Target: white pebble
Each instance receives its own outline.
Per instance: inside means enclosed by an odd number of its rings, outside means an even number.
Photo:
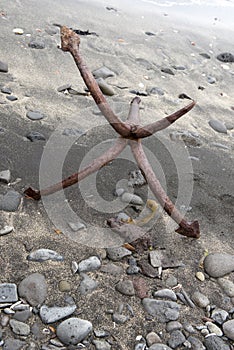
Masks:
[[[21,35],[24,33],[24,30],[20,28],[14,28],[13,31],[14,34]]]
[[[195,275],[197,279],[203,282],[205,279],[205,277],[203,273],[199,271],[198,272],[197,271]]]

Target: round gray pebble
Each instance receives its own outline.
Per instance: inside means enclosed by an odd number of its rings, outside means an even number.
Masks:
[[[38,273],[33,273],[21,281],[18,287],[18,290],[20,297],[25,298],[28,303],[33,306],[36,306],[43,303],[46,298],[47,294],[47,287],[45,278],[42,274]]]
[[[70,318],[62,322],[58,325],[57,330],[56,332],[57,336],[62,343],[66,345],[76,345],[87,337],[87,336],[92,330],[92,323],[86,320],[85,320],[73,317],[75,318]]]

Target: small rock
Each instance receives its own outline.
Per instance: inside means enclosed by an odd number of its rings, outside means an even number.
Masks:
[[[207,80],[209,84],[213,84],[216,83],[216,78],[212,76],[207,76]]]
[[[10,283],[1,283],[0,286],[0,302],[5,303],[11,302],[15,302],[18,301],[17,288],[16,284]]]
[[[129,318],[128,316],[121,314],[120,314],[116,312],[116,314],[115,312],[112,316],[113,323],[114,322],[118,324],[124,324]]]
[[[223,324],[223,329],[224,333],[229,339],[234,340],[234,319],[227,321]]]
[[[13,230],[14,229],[13,226],[6,226],[1,229],[0,230],[0,236],[1,236],[11,233]]]
[[[106,78],[115,76],[115,73],[108,68],[104,66],[100,68],[93,71],[92,72],[92,73],[95,78],[96,79],[101,78],[106,79]]]
[[[5,183],[9,183],[11,178],[11,173],[9,169],[7,170],[0,171],[0,181]]]
[[[47,287],[45,277],[41,274],[37,273],[33,273],[21,281],[18,287],[18,290],[20,297],[25,298],[28,303],[33,306],[36,306],[43,303],[45,301],[47,294]]]
[[[82,280],[79,287],[79,292],[80,290],[81,295],[85,295],[89,293],[90,293],[97,288],[97,282],[87,275],[83,273],[81,273],[81,276]]]
[[[28,111],[26,114],[26,116],[30,119],[34,121],[36,120],[40,120],[44,118],[46,116],[41,113],[42,112],[36,111]]]
[[[56,332],[57,336],[62,343],[66,345],[76,345],[88,336],[88,335],[92,330],[92,323],[86,320],[85,320],[73,317],[75,318],[70,318],[60,323],[57,328]]]
[[[71,84],[65,84],[57,88],[58,93],[59,92],[63,92],[71,88]]]
[[[13,95],[7,95],[6,98],[10,101],[15,101],[19,99],[15,96]]]
[[[167,287],[171,287],[169,288],[175,287],[178,283],[178,281],[176,277],[172,275],[169,275],[165,282]]]
[[[101,272],[108,273],[114,275],[122,274],[123,272],[123,268],[120,266],[118,266],[112,263],[107,263],[109,264],[102,265],[101,269],[100,270]]]
[[[45,305],[42,305],[40,309],[40,317],[43,323],[47,324],[56,322],[66,317],[71,315],[76,309],[76,305],[67,306],[63,307],[53,306],[55,307],[49,307]]]
[[[181,323],[177,321],[171,321],[167,323],[166,328],[167,332],[171,333],[172,332],[176,330],[181,330],[183,327]]]
[[[229,345],[226,344],[223,339],[215,335],[210,335],[205,338],[204,344],[206,348],[206,350],[230,350],[230,349]]]
[[[135,293],[133,282],[130,280],[125,280],[118,282],[118,284],[116,286],[116,290],[120,292],[120,293],[128,296],[132,296],[136,294]]]
[[[193,293],[192,298],[193,302],[199,307],[204,308],[206,308],[210,303],[209,299],[203,294],[197,291]]]
[[[96,80],[103,94],[110,96],[112,96],[116,93],[115,92],[111,86],[107,84],[105,80],[103,78],[100,78],[96,79]]]
[[[39,249],[32,252],[27,256],[27,260],[32,261],[39,262],[43,262],[48,260],[59,261],[63,261],[64,259],[64,257],[60,255],[55,251],[53,250],[47,249],[41,248],[43,249]]]
[[[156,300],[154,299],[146,298],[144,299],[143,300],[143,306],[146,312],[155,317],[160,323],[164,323],[168,322],[172,320],[177,320],[179,316],[179,314],[180,306],[176,303],[172,301]]]
[[[93,340],[92,342],[95,346],[96,350],[111,350],[111,346],[107,341],[103,340]]]
[[[159,273],[158,268],[155,268],[150,265],[147,260],[142,260],[138,262],[138,266],[140,267],[141,271],[142,274],[148,277],[155,278],[155,277],[159,277]]]
[[[153,332],[148,333],[146,336],[146,340],[148,347],[149,347],[154,344],[156,343],[160,343],[162,342],[161,339],[158,334],[152,331]]]
[[[45,136],[39,132],[34,131],[29,133],[25,136],[32,142],[33,142],[41,140],[46,140]]]
[[[33,39],[29,42],[28,46],[31,48],[36,49],[44,49],[45,47],[45,42],[41,39]]]
[[[134,90],[136,89],[132,90],[129,91],[129,92],[138,96],[148,96],[148,93],[145,91]]]
[[[7,94],[9,94],[9,96],[12,92],[13,91],[9,88],[4,86],[4,87],[1,88],[1,92]]]
[[[125,191],[126,190],[122,188],[118,188],[114,191],[114,195],[117,197],[121,197],[122,195]]]
[[[209,276],[216,278],[221,277],[234,271],[234,255],[222,253],[210,253],[204,260],[204,266],[205,270]]]
[[[169,289],[161,289],[163,290],[159,290],[153,293],[153,296],[157,298],[161,298],[168,299],[173,301],[177,301],[177,297],[174,291],[173,291]]]
[[[129,222],[131,219],[132,218],[123,212],[119,213],[116,217],[116,220],[119,222]]]
[[[148,93],[152,95],[152,94],[155,95],[163,96],[165,94],[163,90],[164,89],[162,89],[158,87],[154,87],[146,91],[148,92]]]
[[[146,31],[145,34],[149,36],[155,36],[156,34],[152,32],[148,31]]]
[[[143,205],[144,203],[142,199],[138,196],[127,192],[124,192],[121,197],[121,199],[123,202],[135,205]]]
[[[216,309],[212,311],[211,316],[211,317],[217,324],[222,325],[227,319],[229,315],[227,311],[220,309]]]
[[[0,61],[0,72],[4,72],[4,73],[8,72],[8,64],[4,62]]]
[[[164,344],[155,344],[151,345],[148,349],[149,350],[172,350],[172,348]]]
[[[216,131],[220,133],[224,133],[227,134],[227,129],[225,125],[225,123],[224,125],[221,121],[217,120],[210,120],[209,123],[210,127]]]
[[[218,326],[211,322],[206,322],[206,325],[210,333],[213,333],[220,337],[224,334],[223,333],[222,331]]]
[[[183,344],[186,340],[185,336],[183,334],[180,330],[175,330],[171,332],[170,337],[168,341],[168,345],[173,349],[174,349]]]
[[[133,187],[140,187],[146,184],[146,181],[140,169],[138,169],[133,171],[132,171],[129,173],[128,186]]]
[[[70,283],[65,280],[61,280],[59,283],[59,290],[62,292],[67,292],[71,291],[71,287]]]
[[[62,133],[62,135],[67,136],[71,136],[76,137],[76,138],[81,136],[85,134],[85,132],[84,131],[80,129],[70,128],[65,128]]]
[[[100,329],[95,329],[94,331],[94,335],[99,338],[101,338],[108,337],[110,334],[108,331]]]
[[[161,72],[171,75],[175,75],[173,71],[169,68],[168,68],[164,67],[166,68],[161,68]]]
[[[193,336],[189,336],[187,339],[191,345],[192,346],[191,349],[194,350],[205,350],[205,348],[202,343],[198,338]]]
[[[26,322],[32,315],[32,313],[30,309],[28,308],[27,310],[17,311],[16,312],[13,317],[14,319],[19,321],[22,322]]]
[[[178,95],[178,98],[183,99],[187,99],[192,100],[192,98],[187,95],[188,94],[182,93]]]
[[[17,335],[24,336],[28,336],[30,333],[30,328],[27,324],[14,319],[11,319],[9,323],[11,327],[13,332]]]
[[[132,275],[137,274],[139,273],[140,269],[137,265],[131,265],[127,268],[126,272],[128,275]]]
[[[122,259],[124,257],[132,255],[132,253],[127,249],[123,247],[119,247],[115,248],[107,248],[107,254],[108,258],[114,261],[118,261]]]
[[[26,342],[18,339],[14,339],[9,337],[10,338],[6,338],[3,346],[3,350],[21,350],[26,344]]]
[[[3,210],[9,212],[13,212],[17,211],[18,208],[22,197],[19,193],[13,190],[9,190],[5,195],[0,195],[0,210]]]
[[[87,272],[96,270],[100,268],[101,266],[101,262],[97,256],[92,256],[87,259],[83,260],[78,264],[79,270],[79,272]]]
[[[157,268],[161,266],[162,266],[162,256],[161,252],[156,250],[151,250],[153,251],[150,251],[149,255],[150,263],[153,267]]]
[[[198,273],[197,271],[195,275],[197,279],[203,282],[204,280],[205,282],[205,275],[200,271],[198,271]]]
[[[13,31],[14,34],[20,35],[24,34],[24,30],[21,28],[14,28]]]
[[[234,62],[234,55],[228,52],[223,52],[225,53],[222,53],[218,55],[217,54],[217,58],[219,61],[227,63],[228,62]]]
[[[209,56],[211,55],[209,55],[206,53],[201,53],[198,55],[200,55],[205,58],[208,59],[212,58]]]
[[[80,230],[82,230],[86,228],[86,227],[83,223],[79,222],[69,222],[68,224],[73,231],[76,232]]]
[[[234,283],[231,281],[227,279],[223,278],[218,278],[218,282],[219,284],[226,294],[228,296],[231,298],[234,297]]]

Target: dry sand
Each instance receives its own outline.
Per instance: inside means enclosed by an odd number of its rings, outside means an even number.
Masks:
[[[39,169],[41,156],[45,147],[44,142],[32,143],[25,140],[25,135],[32,130],[41,131],[48,140],[58,126],[60,131],[66,126],[74,126],[87,132],[87,137],[80,138],[78,148],[72,148],[66,159],[64,173],[68,175],[77,170],[77,164],[93,146],[115,135],[102,117],[93,113],[97,109],[91,97],[65,95],[56,91],[59,86],[70,82],[78,91],[83,91],[84,84],[70,55],[59,50],[60,39],[58,33],[52,36],[45,32],[55,22],[77,29],[95,31],[99,36],[82,36],[80,49],[90,69],[93,70],[105,65],[117,74],[106,81],[115,89],[115,95],[107,99],[123,120],[127,116],[129,104],[134,95],[129,90],[147,90],[153,87],[160,87],[165,94],[142,97],[141,123],[146,124],[173,112],[190,102],[177,97],[183,92],[197,101],[195,108],[167,130],[161,132],[159,138],[145,141],[145,145],[157,156],[167,182],[168,191],[174,202],[179,192],[182,199],[177,205],[185,204],[193,209],[185,215],[189,220],[198,219],[201,227],[201,239],[191,240],[175,234],[164,213],[150,231],[155,237],[156,245],[184,262],[186,268],[165,272],[164,279],[172,272],[188,292],[198,289],[208,295],[212,303],[224,308],[226,299],[219,287],[211,281],[199,282],[194,278],[204,251],[233,253],[233,206],[234,202],[233,163],[233,130],[228,130],[227,134],[217,133],[207,123],[212,119],[217,119],[226,124],[234,126],[234,95],[233,86],[234,68],[233,63],[222,63],[215,57],[221,52],[232,52],[234,30],[208,17],[207,23],[199,26],[170,12],[165,15],[165,11],[149,5],[128,7],[121,3],[102,1],[19,1],[11,2],[3,0],[0,9],[7,15],[0,17],[0,60],[8,62],[10,73],[1,73],[1,85],[11,87],[18,100],[1,105],[0,124],[7,132],[1,136],[0,170],[11,169],[13,180],[20,177],[22,181],[12,187],[22,193],[28,185],[39,186]],[[49,216],[42,202],[24,201],[19,211],[15,213],[0,213],[2,225],[14,225],[14,233],[1,237],[1,282],[17,283],[30,272],[37,271],[44,273],[50,286],[47,303],[61,303],[64,295],[58,291],[57,284],[60,279],[68,279],[72,284],[72,296],[78,301],[80,316],[93,322],[95,327],[111,329],[125,349],[133,348],[134,340],[139,333],[145,335],[149,330],[161,331],[160,326],[146,321],[138,299],[132,299],[131,304],[139,318],[114,329],[106,310],[112,308],[130,298],[115,293],[114,286],[118,279],[113,276],[107,278],[105,274],[98,274],[99,289],[86,297],[77,296],[79,277],[71,274],[70,265],[73,260],[79,261],[98,251],[93,248],[75,243],[64,234],[56,235],[52,229],[56,228],[66,230],[67,220],[63,226],[64,216],[54,219],[54,212],[64,207],[52,197],[47,204],[56,209]],[[101,225],[104,221],[105,215],[94,212],[78,196],[78,190],[68,189],[67,195],[71,205],[84,221]],[[65,256],[65,263],[29,263],[26,259],[29,250],[43,247],[57,250]],[[113,199],[112,194],[116,181],[127,175],[128,169],[104,171],[100,176],[100,191],[106,199]],[[169,134],[174,131],[187,131],[198,134],[201,145],[197,147],[171,140]],[[47,117],[38,123],[26,119],[26,108],[44,112]],[[46,48],[39,50],[28,48],[28,41],[37,37],[45,39]],[[194,324],[199,323],[203,312],[198,309],[192,316],[188,308],[183,317]],[[20,36],[12,32],[15,27],[23,28],[24,34]],[[160,69],[165,67],[173,70],[175,75],[164,74]],[[151,288],[157,288],[162,282],[150,281]],[[214,77],[217,81],[211,85],[207,80],[208,76]],[[6,193],[6,185],[0,184],[0,193]],[[186,70],[175,70],[172,66],[184,66]],[[107,11],[106,6],[114,7],[118,11]],[[210,54],[210,59],[203,58],[200,53]],[[59,145],[56,145],[56,157],[60,154]],[[153,32],[154,36],[145,35],[146,31]],[[220,144],[228,148],[221,148],[213,143]],[[48,166],[52,166],[54,153]],[[191,160],[189,156],[195,157],[199,160]],[[6,96],[1,94],[1,101]],[[201,85],[205,90],[198,89]]]

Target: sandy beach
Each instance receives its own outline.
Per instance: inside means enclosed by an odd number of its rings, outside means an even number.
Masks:
[[[199,19],[199,7],[165,7],[142,1],[133,2],[97,0],[93,1],[37,1],[19,0],[12,2],[3,0],[0,5],[0,155],[0,261],[1,271],[0,284],[12,283],[18,286],[23,279],[36,272],[45,276],[48,290],[44,303],[49,306],[66,306],[70,296],[77,307],[73,316],[91,322],[94,330],[104,330],[109,334],[101,338],[93,331],[71,346],[62,341],[60,349],[79,349],[77,344],[81,343],[88,349],[162,349],[145,340],[149,332],[155,332],[168,348],[200,350],[212,349],[197,326],[207,327],[203,317],[211,318],[212,307],[227,311],[227,320],[233,320],[234,294],[234,263],[224,278],[213,278],[204,270],[203,259],[209,253],[223,253],[233,257],[233,216],[234,194],[233,166],[234,104],[233,80],[234,76],[233,47],[234,27],[229,19],[234,7],[225,7],[229,14],[225,19],[223,7],[206,8]],[[122,212],[131,217],[137,217],[138,211],[115,197],[114,192],[118,187],[133,191],[128,185],[129,171],[137,169],[129,151],[99,171],[96,177],[38,201],[22,198],[26,187],[44,188],[76,172],[112,144],[117,135],[99,111],[91,96],[86,94],[85,85],[70,54],[61,51],[59,28],[52,24],[60,24],[94,34],[81,36],[80,51],[87,65],[92,72],[103,66],[108,68],[112,74],[103,81],[111,92],[106,98],[112,109],[122,120],[126,120],[131,100],[137,95],[141,98],[140,111],[142,125],[149,124],[178,110],[195,100],[196,104],[193,109],[168,128],[142,141],[152,166],[168,195],[189,221],[199,220],[202,235],[198,240],[186,238],[175,233],[176,224],[161,210],[147,228],[153,243],[148,250],[131,252],[134,262],[149,261],[149,251],[158,251],[171,257],[171,266],[163,269],[162,278],[151,278],[141,270],[134,275],[125,272],[130,265],[129,256],[114,260],[106,248],[117,242],[105,233],[106,220]],[[167,282],[172,277],[177,280],[174,286],[181,285],[190,297],[197,290],[210,300],[206,307],[181,304],[179,319],[185,338],[177,347],[172,344],[166,322],[160,322],[146,311],[136,290],[131,294],[117,291],[119,282],[129,280],[134,285],[143,283],[146,297],[152,298],[155,291],[174,287]],[[31,327],[27,336],[15,332],[12,326],[4,325],[4,307],[0,305],[0,349],[57,349],[49,341],[54,338],[60,321],[52,323],[53,330],[39,318],[35,310],[25,322]],[[71,265],[95,255],[100,259],[102,267],[85,274],[74,272]],[[27,255],[41,248],[55,250],[64,260],[31,261]],[[232,349],[234,339],[227,335],[222,324],[212,321],[222,332],[218,349]],[[146,203],[146,198],[155,199],[146,186],[133,189]],[[12,189],[17,195],[10,204],[4,196]],[[112,318],[115,313],[129,315],[124,322]],[[74,230],[69,223],[82,223],[86,229]],[[84,279],[87,283],[87,291],[82,293],[80,287]],[[65,291],[59,287],[62,280],[70,286]],[[197,272],[204,273],[204,282],[195,277]],[[194,333],[186,330],[186,325],[194,326]],[[6,169],[10,172],[10,178],[4,179]],[[8,235],[4,233],[6,226],[12,228]],[[38,335],[34,332],[33,324],[38,326]],[[12,210],[7,210],[8,205],[17,206]],[[195,346],[189,336],[196,337]],[[119,268],[113,273],[113,263]],[[225,282],[230,283],[228,293]],[[129,304],[133,313],[126,309]],[[141,342],[143,347],[134,347]],[[14,340],[21,341],[17,346]]]

